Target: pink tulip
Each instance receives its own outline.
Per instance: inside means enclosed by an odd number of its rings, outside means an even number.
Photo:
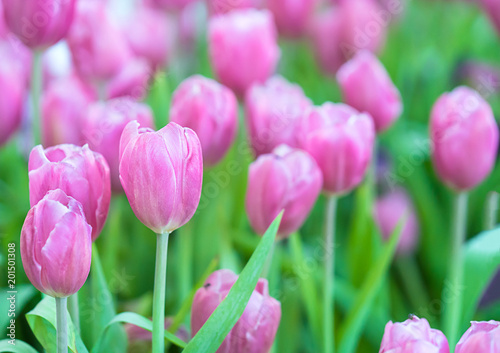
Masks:
[[[201,144],[195,132],[188,128],[183,128],[175,123],[170,123],[159,131],[155,132],[150,129],[144,128],[140,129],[137,121],[128,123],[123,132],[120,143],[120,163],[119,167],[121,183],[134,213],[143,224],[158,234],[162,234],[173,231],[188,222],[194,214],[199,203],[201,192],[203,169]]]
[[[106,95],[107,99],[111,99],[121,97],[130,97],[136,100],[141,100],[145,98],[148,92],[149,86],[149,80],[152,78],[153,74],[149,65],[145,60],[137,58],[132,58],[134,59],[128,60],[117,75],[110,80],[106,86],[107,90]]]
[[[316,0],[268,0],[267,5],[269,9],[273,14],[279,32],[285,36],[295,38],[302,36],[306,31],[307,26],[313,14],[316,3]]]
[[[65,143],[77,145],[82,145],[83,140],[82,131],[83,122],[86,116],[86,111],[87,107],[95,98],[94,94],[75,74],[61,79],[52,80],[43,94],[42,101],[42,117],[41,125],[43,145],[48,147]]]
[[[471,322],[471,327],[466,331],[457,344],[455,349],[455,353],[496,353],[500,351],[500,322],[491,320],[487,322],[477,322],[475,321]]]
[[[433,145],[432,154],[433,162],[438,175],[447,185],[454,189],[461,190],[471,189],[483,181],[491,171],[495,163],[498,146],[498,129],[490,105],[475,91],[466,87],[458,87],[450,93],[443,94],[436,102],[431,112],[430,133]]]
[[[36,146],[31,152],[28,165],[29,173],[30,205],[34,206],[51,190],[60,189],[81,203],[84,211],[86,220],[92,227],[92,241],[98,237],[104,225],[108,213],[110,201],[110,186],[109,167],[102,155],[90,150],[87,145],[81,147],[67,144],[51,147],[44,150],[41,145]]]
[[[345,102],[361,112],[366,112],[370,114],[374,121],[377,132],[381,132],[391,126],[394,122],[401,114],[403,108],[400,93],[392,82],[386,70],[377,58],[371,53],[367,51],[362,51],[357,53],[354,57],[340,68],[337,74],[337,79],[341,87]]]
[[[411,318],[402,323],[394,323],[391,321],[387,323],[379,352],[380,353],[450,353],[447,339],[443,333],[436,329],[431,329],[427,320],[412,316]]]
[[[29,211],[21,230],[20,247],[22,261],[24,269],[29,280],[39,291],[54,297],[66,297],[78,292],[85,282],[90,271],[92,242],[91,235],[91,227],[86,221],[82,206],[78,201],[68,196],[60,188],[51,191]]]
[[[153,115],[151,109],[146,104],[140,103],[128,98],[119,98],[104,102],[96,102],[89,106],[86,119],[83,130],[84,137],[92,150],[101,154],[106,160],[110,169],[112,191],[122,192],[122,187],[119,178],[119,166],[120,160],[119,156],[120,140],[123,131],[126,125],[130,122],[136,120],[144,127],[153,128]]]
[[[400,239],[397,248],[397,254],[402,255],[412,253],[415,249],[418,239],[418,221],[412,201],[410,197],[404,189],[399,188],[378,198],[375,204],[374,217],[377,224],[384,239],[388,240],[399,222],[404,216],[408,218],[402,229]]]
[[[263,154],[249,166],[248,184],[246,196],[246,210],[250,223],[256,232],[262,235],[281,211],[285,210],[278,232],[278,237],[283,238],[298,230],[303,224],[311,210],[322,188],[322,174],[315,161],[308,153],[299,149],[293,149],[286,145],[281,145],[274,150],[272,154]]]
[[[241,317],[226,337],[216,353],[268,353],[273,343],[281,318],[281,304],[269,295],[267,279],[260,278]],[[231,270],[218,270],[210,275],[203,286],[196,293],[192,304],[191,321],[191,329],[193,336],[197,333],[212,313],[227,295],[238,278]]]
[[[155,7],[171,11],[179,11],[181,10],[196,0],[149,0],[149,3]]]
[[[262,7],[262,0],[206,0],[208,7],[210,15],[214,16],[217,15],[225,14],[229,12],[234,10],[254,8],[259,9]]]
[[[500,3],[496,0],[479,0],[479,1],[483,6],[485,10],[489,16],[498,33],[500,33]]]
[[[209,23],[209,51],[211,63],[216,75],[220,81],[241,96],[253,83],[266,81],[268,77],[273,74],[280,56],[280,50],[277,43],[277,33],[273,21],[272,14],[266,10],[246,9],[248,10],[235,10],[225,15],[213,17]]]
[[[301,122],[301,146],[314,157],[323,175],[323,189],[327,194],[338,195],[348,193],[362,181],[371,159],[373,151],[375,134],[373,122],[370,116],[366,114],[360,114],[352,108],[343,104],[335,104],[327,102],[321,106],[312,108]]]
[[[298,147],[299,145],[297,138],[300,120],[306,113],[308,109],[312,104],[310,100],[306,97],[301,87],[295,84],[291,84],[287,80],[280,76],[273,76],[264,84],[254,84],[247,92],[245,98],[245,111],[250,143],[254,152],[257,156],[265,153],[269,153],[276,147],[281,144],[286,144],[292,147]]]
[[[213,80],[199,75],[195,75],[183,81],[175,91],[172,99],[170,111],[170,121],[174,122],[182,126],[190,128],[195,131],[200,140],[202,148],[204,164],[208,166],[212,166],[218,163],[224,156],[232,144],[236,135],[238,119],[237,108],[237,101],[232,91]]]
[[[33,49],[44,49],[54,44],[67,35],[66,34],[73,20],[75,6],[76,0],[3,0],[3,7],[5,20],[9,30],[13,33],[27,46]]]

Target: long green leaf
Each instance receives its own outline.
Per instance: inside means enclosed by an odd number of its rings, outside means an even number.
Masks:
[[[225,338],[242,314],[252,293],[256,286],[268,254],[274,242],[282,216],[282,212],[273,222],[268,229],[245,267],[242,271],[238,279],[231,289],[227,296],[216,309],[198,332],[189,343],[183,352],[186,353],[215,353]]]
[[[8,339],[5,339],[0,341],[0,353],[37,353],[37,351],[32,347],[28,344],[18,339],[15,339],[15,345],[11,344]]]

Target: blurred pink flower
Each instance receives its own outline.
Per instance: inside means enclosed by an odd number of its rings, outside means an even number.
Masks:
[[[455,349],[455,353],[495,353],[500,352],[500,322],[491,320],[487,322],[479,322],[475,321],[471,322],[471,327],[466,331],[457,344]]]
[[[500,34],[500,2],[497,0],[479,0],[482,4],[486,12],[489,16],[498,33]]]
[[[267,8],[273,13],[276,24],[279,31],[282,35],[293,38],[299,37],[306,33],[307,26],[308,26],[314,11],[317,0],[267,0]]]

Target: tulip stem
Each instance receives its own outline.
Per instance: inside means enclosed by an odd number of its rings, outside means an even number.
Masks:
[[[466,228],[467,208],[468,194],[465,192],[460,192],[455,196],[454,209],[453,211],[451,261],[450,262],[448,283],[445,282],[442,299],[445,306],[444,317],[444,324],[445,332],[451,347],[451,352],[453,352],[453,348],[458,341],[457,337],[461,322],[461,311],[463,291],[463,246],[466,236]]]
[[[40,144],[40,121],[41,117],[40,108],[40,98],[42,91],[42,67],[43,69],[42,62],[43,51],[35,50],[33,53],[32,70],[31,93],[32,102],[33,106],[32,125],[32,130],[34,146]]]
[[[55,297],[56,305],[56,320],[57,342],[57,353],[67,353],[68,349],[68,334],[67,311],[67,298],[61,298]]]
[[[69,297],[68,306],[68,310],[70,314],[70,316],[74,326],[77,333],[80,333],[80,322],[79,307],[78,292]]]
[[[155,269],[154,293],[153,295],[153,325],[152,348],[152,353],[164,353],[165,341],[164,337],[165,307],[166,278],[167,268],[168,241],[169,237],[169,232],[161,234],[157,234],[156,264]]]
[[[497,222],[497,218],[500,196],[499,192],[493,191],[488,195],[486,211],[487,210],[485,229],[490,230],[496,227]]]
[[[327,198],[327,204],[325,210],[325,222],[326,224],[324,238],[324,246],[325,250],[324,259],[324,272],[323,315],[323,341],[324,353],[334,353],[334,300],[333,296],[334,290],[334,252],[335,226],[337,199],[334,195]]]

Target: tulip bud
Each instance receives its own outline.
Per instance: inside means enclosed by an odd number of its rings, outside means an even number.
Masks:
[[[370,114],[374,121],[377,132],[381,132],[391,126],[396,119],[401,115],[402,109],[401,97],[399,92],[392,82],[386,70],[377,58],[371,53],[367,51],[361,51],[339,69],[337,75],[337,79],[341,87],[345,102],[361,112],[366,112]]]
[[[471,327],[466,331],[457,344],[455,349],[455,353],[495,353],[500,351],[500,322],[491,320],[487,322],[479,322],[475,321],[471,322]]]
[[[262,8],[262,1],[260,0],[206,0],[208,7],[209,13],[211,16],[222,15],[234,10],[256,8],[254,9],[258,9]]]
[[[98,237],[104,225],[108,213],[110,201],[110,185],[109,168],[103,156],[90,150],[87,145],[80,147],[74,145],[66,144],[43,149],[41,145],[34,147],[29,158],[29,179],[30,201],[31,206],[37,204],[45,195],[50,190],[60,189],[68,195],[79,201],[82,205],[86,220],[92,227],[92,242]]]
[[[22,261],[24,269],[29,280],[39,291],[54,297],[66,297],[78,292],[85,282],[90,271],[92,242],[91,235],[91,227],[86,221],[82,206],[78,201],[68,196],[60,189],[49,191],[43,199],[30,209],[21,230],[20,247]]]
[[[137,121],[128,123],[123,131],[120,143],[120,180],[132,209],[139,220],[150,229],[159,234],[173,231],[188,222],[194,214],[198,206],[201,194],[203,171],[201,144],[195,132],[188,128],[183,128],[175,123],[170,123],[159,131],[155,132],[150,129],[140,129]]]
[[[15,0],[3,0],[3,7],[5,20],[8,27],[24,44],[32,49],[44,49],[56,43],[65,36],[73,20],[75,5],[75,0],[25,0],[21,1]]]
[[[496,0],[481,0],[478,2],[482,3],[483,7],[489,16],[498,33],[500,34],[500,3]]]
[[[236,134],[238,120],[237,109],[237,101],[232,91],[213,80],[199,75],[195,75],[182,82],[173,94],[170,112],[170,121],[174,122],[184,127],[188,127],[195,131],[200,140],[202,148],[204,165],[212,166],[218,163],[224,156],[232,144]]]
[[[495,163],[498,145],[498,129],[490,105],[475,91],[466,87],[458,87],[450,93],[443,94],[436,102],[431,112],[430,133],[433,145],[432,156],[434,166],[440,178],[450,187],[457,190],[465,190],[473,188],[484,180],[491,171]]]
[[[399,242],[397,246],[397,254],[402,255],[412,253],[417,245],[418,237],[418,222],[414,207],[411,199],[404,189],[399,188],[378,198],[375,204],[374,217],[377,224],[384,239],[388,240],[399,222],[403,217],[407,217],[406,222],[402,228]]]
[[[335,104],[327,102],[321,106],[311,108],[301,123],[301,134],[300,139],[302,147],[314,157],[323,175],[323,191],[332,195],[340,195],[349,192],[362,181],[371,159],[373,152],[375,134],[373,122],[370,116],[366,114],[360,114],[352,108],[343,104]]]
[[[273,343],[281,318],[281,303],[269,295],[267,279],[260,278],[241,317],[226,337],[216,353],[268,353]],[[191,316],[191,329],[193,336],[197,333],[213,312],[227,295],[238,278],[231,270],[218,270],[210,275],[202,288],[198,289],[193,300]]]
[[[162,9],[171,11],[173,12],[182,10],[184,8],[196,0],[149,0],[149,3],[155,7]]]
[[[322,174],[315,161],[308,153],[299,149],[293,149],[286,145],[281,145],[274,150],[272,154],[263,154],[249,166],[248,184],[246,196],[246,209],[248,217],[252,226],[257,233],[262,235],[281,211],[285,210],[278,232],[278,237],[283,238],[298,230],[303,224],[311,210],[322,188]]]
[[[395,352],[402,353],[450,353],[447,339],[443,333],[436,329],[431,329],[427,319],[420,319],[414,315],[403,323],[394,323],[391,321],[387,323],[379,352],[380,353],[391,353]]]
[[[121,97],[130,97],[136,100],[141,100],[145,98],[147,94],[149,86],[149,80],[151,77],[151,69],[147,62],[142,59],[134,58],[128,61],[117,74],[117,75],[108,82],[106,95],[107,99],[111,99]]]
[[[286,144],[292,147],[298,147],[297,134],[298,124],[300,120],[312,104],[310,100],[306,97],[301,87],[295,84],[291,84],[287,80],[280,76],[273,76],[263,85],[255,84],[247,91],[245,99],[245,112],[249,135],[250,143],[254,152],[257,156],[264,153],[269,153],[276,147],[281,144]]]
[[[209,24],[209,48],[211,64],[220,82],[232,89],[235,93],[241,96],[254,82],[264,82],[275,70],[280,54],[280,50],[277,43],[277,35],[272,16],[270,12],[265,10],[260,11],[252,9],[245,10],[234,10],[227,14],[211,18]]]
[[[287,37],[296,38],[302,36],[304,33],[312,15],[316,4],[316,0],[268,0],[267,6],[272,13],[273,13],[276,25],[280,33]]]

